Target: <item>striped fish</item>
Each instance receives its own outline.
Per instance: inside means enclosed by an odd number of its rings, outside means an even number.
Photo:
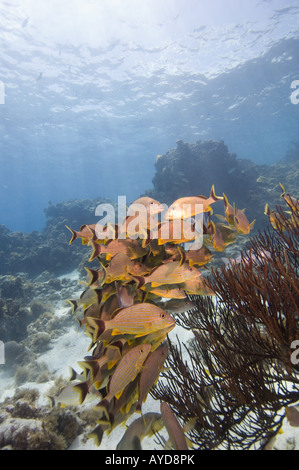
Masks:
[[[145,400],[151,387],[156,383],[158,379],[168,355],[168,346],[165,344],[161,344],[157,349],[149,354],[145,362],[139,377],[138,390],[138,400],[136,410],[141,412],[142,404]]]
[[[162,402],[160,407],[162,418],[170,438],[172,445],[175,450],[188,450],[188,447],[183,428],[180,425],[174,413],[170,407],[166,402]]]
[[[90,326],[94,328],[94,332],[93,341],[96,342],[104,331],[112,329],[112,336],[123,334],[131,334],[140,337],[159,330],[167,328],[172,328],[175,326],[175,322],[171,315],[163,310],[159,307],[153,304],[147,303],[140,303],[121,309],[120,308],[112,320],[105,321],[91,317],[87,317],[87,321]]]
[[[91,239],[90,244],[93,249],[92,254],[89,259],[89,263],[94,259],[101,254],[106,253],[106,260],[109,260],[118,253],[124,253],[128,255],[132,259],[136,259],[146,254],[146,250],[141,247],[138,241],[139,240],[129,239],[119,240],[112,240],[104,246],[97,243],[92,240]]]
[[[112,259],[108,267],[104,267],[105,275],[105,283],[110,283],[116,280],[128,281],[133,280],[129,273],[133,268],[133,263],[127,254],[123,253],[118,253]]]
[[[200,271],[193,267],[189,267],[189,263],[184,263],[182,264],[178,261],[175,261],[161,265],[154,269],[150,275],[144,276],[144,280],[145,284],[150,283],[152,287],[157,287],[161,285],[172,284],[178,284],[184,282],[188,280],[197,278],[201,275]]]
[[[147,357],[149,353],[151,348],[151,344],[142,344],[133,348],[126,353],[117,366],[112,376],[108,386],[109,391],[105,398],[100,402],[96,406],[96,408],[104,409],[109,419],[108,410],[109,404],[113,398],[119,399],[126,386],[135,379],[142,367],[144,362]]]

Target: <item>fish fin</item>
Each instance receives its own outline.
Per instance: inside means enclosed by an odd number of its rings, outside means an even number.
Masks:
[[[82,404],[84,401],[89,391],[89,389],[88,382],[86,381],[73,386],[73,390],[79,393],[79,404]]]
[[[265,206],[264,213],[266,215],[270,215],[270,211],[271,213],[270,208],[267,202]]]
[[[144,285],[145,281],[144,277],[142,276],[131,276],[134,281],[136,281],[137,285],[137,289],[139,289]]]
[[[123,392],[124,389],[123,389],[120,391],[116,394],[115,393],[115,398],[118,400],[121,396]]]
[[[90,239],[89,244],[92,248],[92,253],[88,261],[90,262],[94,260],[95,258],[101,254],[102,250],[102,249],[101,245],[96,243],[92,240],[91,241]]]
[[[102,410],[106,416],[109,422],[110,420],[109,411],[108,411],[110,403],[105,397],[104,399],[99,402],[94,408],[97,409]]]
[[[72,381],[76,379],[78,374],[77,373],[72,367],[69,367],[70,375],[69,381]]]
[[[88,325],[94,328],[93,335],[93,342],[96,343],[96,342],[101,335],[105,330],[105,322],[102,320],[95,318],[91,317],[87,317],[87,321]]]
[[[102,441],[104,430],[102,425],[98,425],[87,437],[93,439],[95,445],[99,447]]]
[[[65,225],[68,230],[70,230],[70,231],[72,234],[72,236],[69,242],[69,245],[76,239],[78,238],[76,232],[66,225]]]
[[[249,228],[250,226],[250,230],[252,230],[254,226],[256,219],[255,219],[250,223]]]
[[[181,267],[184,263],[186,260],[186,254],[184,250],[179,246],[178,245],[178,249],[180,256],[180,260],[179,267]]]
[[[90,378],[92,382],[93,382],[99,370],[99,365],[97,361],[93,360],[82,361],[78,362],[78,365],[83,369],[85,374],[85,375],[86,380],[88,376],[88,372],[90,372]]]
[[[89,286],[96,282],[98,279],[98,271],[91,269],[87,267],[84,267],[84,268],[87,272],[89,274],[90,278],[87,285]]]
[[[210,198],[212,198],[212,200],[216,202],[217,201],[225,199],[221,196],[216,196],[215,192],[215,188],[213,183],[210,194]]]
[[[78,305],[78,304],[76,300],[67,299],[67,303],[68,301],[72,306],[72,313],[75,313],[76,309],[77,311]]]
[[[47,395],[48,400],[49,398],[51,408],[54,408],[55,404],[55,398],[52,396]]]
[[[94,384],[95,387],[98,391],[100,389],[102,385],[102,381],[96,381]]]
[[[134,335],[135,339],[136,338],[142,337],[147,335],[147,333],[142,333],[140,334]]]
[[[279,182],[280,188],[281,186],[282,192],[281,196],[282,198],[285,194],[285,189],[283,185],[281,185],[283,184]]]
[[[116,328],[114,328],[111,333],[112,337],[113,336],[121,335],[122,333],[121,331]]]
[[[113,343],[109,343],[107,344],[107,348],[116,349],[118,349],[121,356],[123,347],[123,342],[121,341],[116,341]]]
[[[228,199],[226,195],[223,193],[224,204],[225,208],[229,205]]]
[[[223,222],[227,221],[226,220],[225,216],[224,216],[220,214],[215,214],[216,217]]]

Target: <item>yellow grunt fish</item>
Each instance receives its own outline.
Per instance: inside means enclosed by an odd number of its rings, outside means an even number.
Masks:
[[[143,367],[139,377],[138,388],[138,400],[136,410],[137,411],[141,412],[142,404],[145,400],[149,392],[153,385],[157,382],[165,361],[166,361],[168,354],[168,347],[166,344],[162,344],[154,351],[149,353],[143,365]]]
[[[234,226],[235,222],[235,209],[229,202],[227,196],[223,193],[224,202],[225,212],[225,218],[229,225]]]
[[[162,285],[171,284],[179,284],[186,281],[186,280],[198,278],[201,274],[196,268],[190,267],[188,263],[184,263],[182,264],[178,261],[175,261],[161,265],[154,269],[150,275],[144,277],[144,283],[146,284],[151,283],[151,287],[157,287]]]
[[[151,214],[151,215],[155,215],[164,211],[164,206],[158,201],[152,198],[145,196],[144,196],[137,199],[131,203],[131,206],[139,204],[139,205],[143,205],[146,208],[147,212]]]
[[[165,220],[178,219],[182,219],[195,216],[200,213],[212,211],[210,205],[220,200],[224,200],[222,196],[216,196],[215,191],[214,184],[211,189],[210,195],[208,198],[204,196],[195,196],[179,198],[175,202],[171,204],[165,215]]]
[[[106,253],[106,259],[109,260],[114,256],[119,253],[124,253],[128,255],[130,259],[136,259],[143,256],[143,255],[148,254],[146,250],[142,248],[138,242],[138,240],[125,239],[123,240],[112,240],[104,246],[93,241],[89,242],[93,249],[92,253],[89,259],[90,262],[100,255]]]
[[[182,219],[166,220],[161,224],[156,232],[154,232],[154,237],[158,239],[158,245],[162,245],[168,243],[178,244],[194,240],[199,237],[199,233],[195,229],[195,224],[192,220],[190,221]]]
[[[293,197],[289,194],[286,194],[284,187],[280,182],[279,184],[282,190],[282,192],[281,196],[285,201],[290,208],[291,208],[292,212],[294,212],[298,211],[299,205],[299,200]]]
[[[268,204],[266,204],[265,207],[264,214],[268,216],[269,220],[270,223],[275,230],[284,231],[287,229],[285,222],[281,219],[281,215],[278,212],[271,210]]]
[[[160,413],[149,412],[134,421],[130,424],[116,448],[116,450],[138,450],[138,446],[136,443],[136,437],[140,443],[144,437],[150,437],[159,431],[164,427],[163,421]]]
[[[74,312],[81,306],[85,309],[94,304],[98,304],[101,302],[102,298],[102,294],[101,290],[93,289],[88,289],[84,291],[83,292],[78,299],[68,299],[68,302],[72,305],[73,311]]]
[[[188,280],[181,285],[184,290],[187,294],[194,295],[215,295],[214,291],[208,285],[206,280],[202,277],[201,278]]]
[[[208,263],[212,260],[213,256],[209,249],[207,247],[203,246],[201,248],[197,249],[191,249],[186,252],[185,257],[186,261],[189,262],[189,266],[197,265],[198,266],[203,266]]]
[[[147,291],[143,285],[140,289],[145,290],[148,292],[157,296],[168,298],[180,299],[184,299],[186,296],[184,290],[178,287],[171,287],[167,285],[161,285],[163,286],[153,287],[149,287]]]
[[[98,340],[103,332],[107,330],[112,330],[111,336],[114,336],[122,334],[130,334],[136,337],[143,336],[158,330],[175,326],[174,319],[165,311],[153,304],[147,303],[139,303],[116,311],[114,318],[107,321],[87,317],[88,324],[94,328],[94,342]]]
[[[72,234],[71,240],[69,241],[69,245],[75,240],[78,238],[82,238],[82,244],[85,245],[91,240],[95,240],[94,228],[95,230],[95,225],[82,225],[80,229],[80,231],[76,231],[65,225],[66,227]]]
[[[135,347],[130,350],[126,353],[118,364],[109,382],[108,387],[108,392],[105,398],[101,402],[96,405],[96,408],[103,408],[109,418],[107,410],[110,402],[113,398],[119,399],[126,386],[133,381],[142,368],[143,364],[149,353],[151,348],[151,344],[143,344]]]
[[[175,450],[188,450],[188,447],[183,428],[180,425],[175,415],[169,405],[165,402],[161,402],[161,412],[162,418],[168,433],[173,446]]]
[[[254,226],[255,220],[253,220],[250,224],[244,212],[244,210],[236,209],[235,210],[235,227],[238,233],[243,234],[249,234],[251,230],[252,230]]]

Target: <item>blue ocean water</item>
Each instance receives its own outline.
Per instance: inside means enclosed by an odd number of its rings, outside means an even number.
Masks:
[[[151,187],[156,155],[165,153],[181,139],[189,143],[207,139],[224,140],[230,152],[235,152],[239,158],[248,158],[260,164],[270,164],[279,161],[298,139],[299,107],[299,86],[299,0],[162,0],[66,0],[62,2],[55,0],[0,0],[0,224],[5,224],[9,229],[29,232],[43,229],[45,222],[44,208],[49,204],[70,199],[104,197],[116,200],[118,195],[125,195],[130,202]]]

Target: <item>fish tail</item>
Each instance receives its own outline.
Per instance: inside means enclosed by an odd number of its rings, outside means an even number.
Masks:
[[[109,422],[110,422],[109,407],[110,403],[108,399],[105,398],[99,402],[94,408],[97,409],[102,410],[105,414]]]
[[[72,367],[69,367],[70,375],[69,381],[77,380],[76,379],[78,374],[77,373]]]
[[[72,306],[72,313],[75,313],[76,309],[77,311],[78,305],[77,301],[69,299],[67,300]]]
[[[215,192],[215,188],[213,184],[211,190],[210,194],[210,198],[215,202],[221,200],[223,200],[223,197],[221,196],[216,196]]]
[[[79,404],[82,404],[84,401],[89,391],[89,383],[86,381],[73,386],[73,390],[74,390],[79,393]]]
[[[95,283],[98,279],[98,271],[90,269],[91,268],[85,267],[84,268],[87,272],[89,274],[90,278],[88,282],[88,286],[90,286]]]
[[[102,425],[98,425],[87,437],[93,439],[95,445],[99,447],[102,441],[104,430]]]
[[[224,204],[225,208],[227,208],[229,204],[229,202],[227,196],[226,197],[225,193],[223,193]]]
[[[98,256],[102,253],[102,247],[101,245],[96,243],[92,240],[90,241],[90,245],[91,245],[93,250],[91,255],[88,261],[90,262],[92,261]]]
[[[65,225],[68,230],[70,230],[70,231],[72,234],[72,236],[69,242],[69,246],[75,239],[79,238],[77,236],[77,233],[72,229],[66,225]]]
[[[145,283],[145,280],[143,276],[132,276],[133,280],[136,281],[137,285],[137,289],[141,288]]]
[[[280,188],[281,186],[282,192],[281,197],[284,197],[285,195],[285,189],[283,185],[281,185],[283,184],[279,182]]]
[[[78,362],[78,364],[84,371],[86,379],[88,375],[88,373],[90,373],[90,379],[91,383],[93,383],[98,373],[99,369],[99,365],[97,361],[93,360],[89,360],[85,361],[82,361]]]
[[[91,317],[87,317],[87,321],[90,326],[94,328],[93,335],[93,341],[95,344],[101,335],[105,330],[105,322],[102,320]]]
[[[264,211],[264,214],[269,216],[270,214],[270,208],[268,204],[269,203],[266,203]]]
[[[55,398],[52,396],[47,395],[48,400],[49,398],[51,408],[54,408],[55,406]]]

